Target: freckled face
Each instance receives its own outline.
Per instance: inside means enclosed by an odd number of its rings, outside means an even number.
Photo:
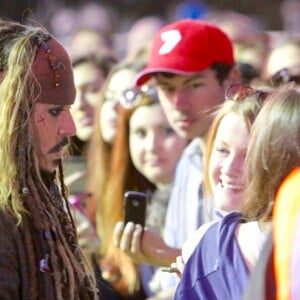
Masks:
[[[241,201],[244,188],[244,165],[246,153],[249,141],[249,133],[243,118],[233,112],[224,116],[221,121],[216,136],[214,146],[209,163],[209,177],[215,201],[216,208],[226,211],[240,210],[242,205]]]
[[[56,168],[60,159],[61,159],[63,154],[62,149],[68,142],[68,138],[76,134],[76,130],[74,122],[70,112],[70,106],[64,106],[58,105],[37,103],[34,108],[32,118],[34,132],[40,167],[41,169],[52,173]]]
[[[160,105],[158,104],[141,106],[134,111],[131,117],[129,127],[129,135],[130,153],[133,163],[140,173],[142,173],[146,178],[157,186],[171,183],[174,175],[176,164],[184,149],[187,144],[187,141],[178,135],[169,124]]]

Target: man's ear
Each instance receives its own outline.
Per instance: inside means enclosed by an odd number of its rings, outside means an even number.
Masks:
[[[236,84],[241,82],[241,76],[240,72],[237,67],[238,66],[234,66],[229,73],[228,77],[224,80],[223,85],[225,89],[225,90],[232,84]]]

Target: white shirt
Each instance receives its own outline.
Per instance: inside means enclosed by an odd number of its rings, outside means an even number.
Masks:
[[[202,184],[203,180],[203,168],[201,142],[200,138],[194,138],[184,151],[177,165],[176,170],[173,187],[171,193],[166,216],[166,221],[164,233],[164,241],[170,246],[177,248],[181,248],[183,244],[194,231],[202,224],[210,220],[208,214],[205,210],[203,204]]]

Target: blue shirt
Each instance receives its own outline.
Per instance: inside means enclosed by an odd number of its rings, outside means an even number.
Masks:
[[[227,215],[218,222],[214,223],[205,233],[186,265],[176,292],[174,299],[179,300],[185,299],[192,300],[200,299],[207,300],[238,300],[242,299],[249,273],[248,269],[244,261],[235,236],[235,229],[241,218],[241,213],[234,212]]]

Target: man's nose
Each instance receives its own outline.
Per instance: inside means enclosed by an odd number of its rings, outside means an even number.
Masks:
[[[62,123],[60,127],[59,128],[59,132],[62,136],[63,135],[70,137],[75,135],[76,133],[76,127],[72,116],[70,112],[71,111],[65,111],[65,114],[63,120],[62,118]]]
[[[184,91],[179,90],[174,93],[172,101],[175,107],[179,109],[180,109],[184,108],[188,106],[188,100]]]

